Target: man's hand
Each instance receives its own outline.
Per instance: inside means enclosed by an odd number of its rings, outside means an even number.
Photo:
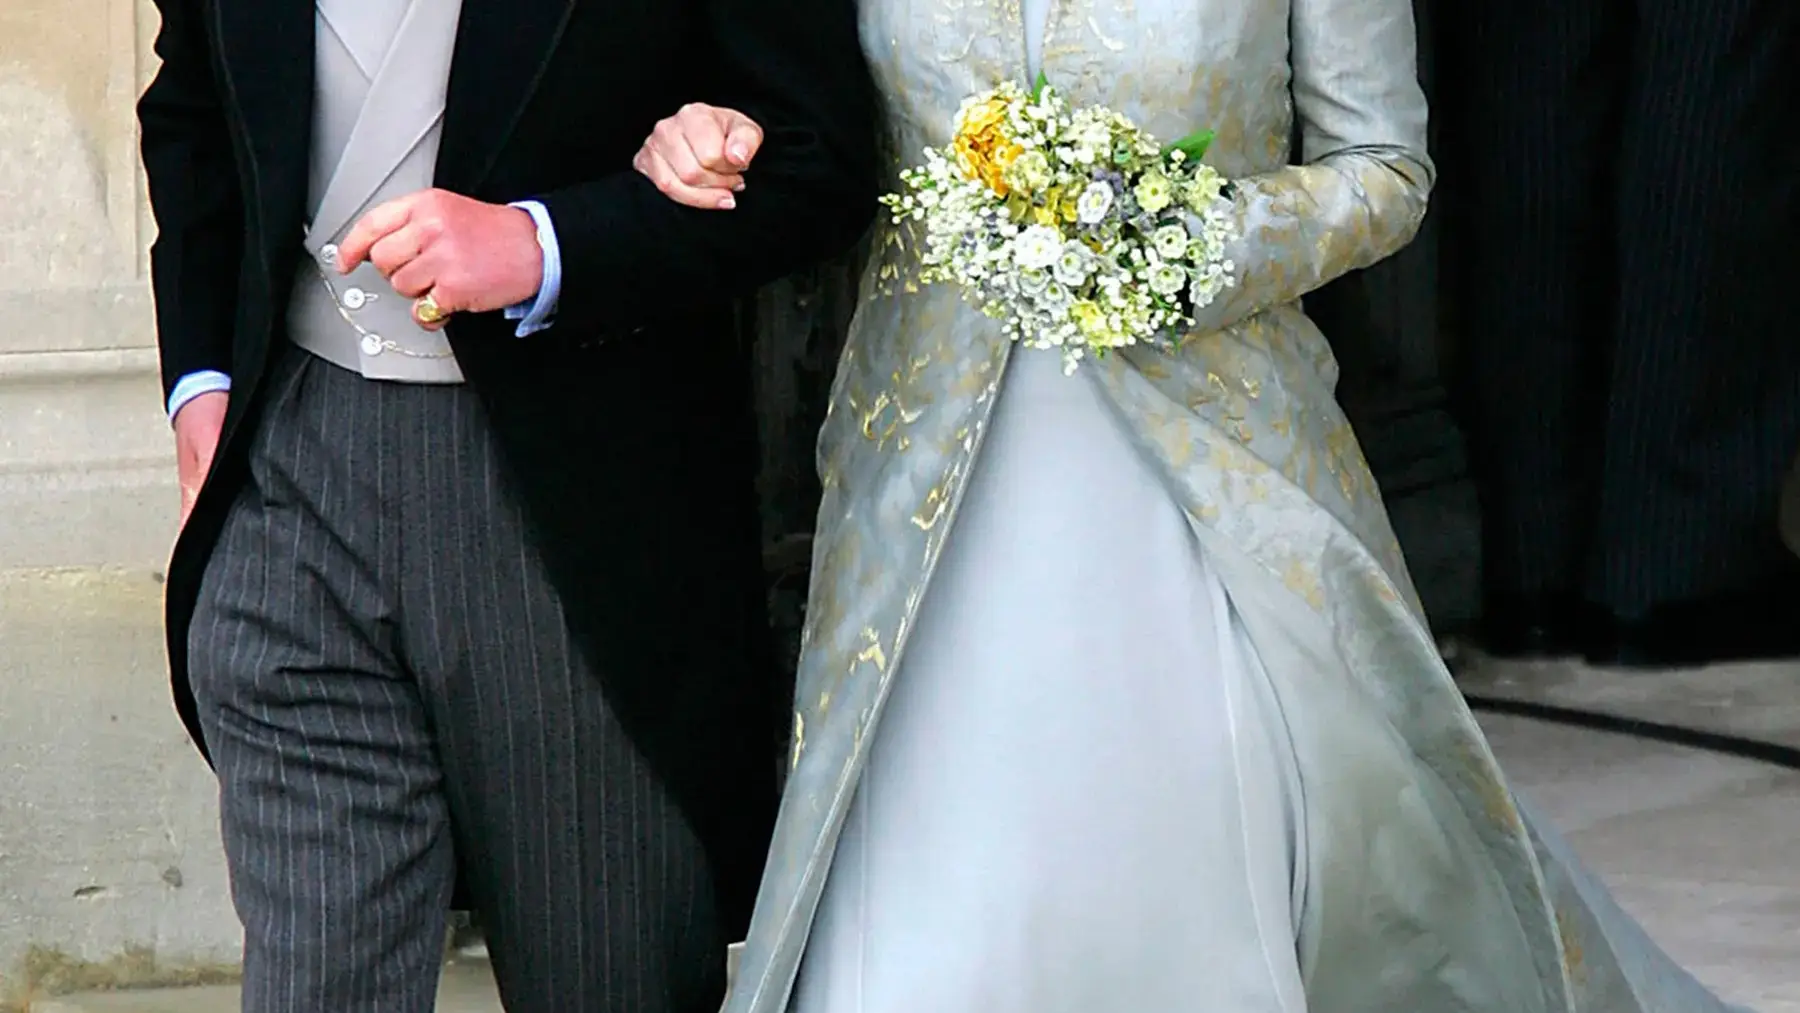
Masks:
[[[366,261],[374,264],[400,296],[418,301],[428,296],[442,314],[498,310],[535,299],[543,283],[543,254],[537,240],[535,223],[527,211],[502,205],[489,204],[433,188],[376,207],[355,224],[339,247],[339,270],[347,274]],[[443,319],[434,320],[415,303],[415,319],[430,330],[443,326]]]
[[[659,122],[634,159],[634,168],[653,182],[662,193],[677,202],[694,208],[729,210],[736,206],[734,194],[746,188],[745,174],[763,141],[763,131],[757,123],[735,110],[690,103],[675,115]]]
[[[229,400],[228,392],[216,391],[202,394],[183,404],[174,417],[173,424],[176,438],[178,475],[181,498],[180,524],[184,528],[210,469],[220,440]]]

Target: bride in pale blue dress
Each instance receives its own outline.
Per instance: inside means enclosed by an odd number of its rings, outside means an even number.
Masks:
[[[1663,955],[1508,788],[1436,652],[1366,467],[1331,393],[1336,365],[1298,299],[1332,278],[1390,255],[1414,235],[1432,181],[1409,0],[860,0],[863,41],[885,101],[894,170],[948,139],[960,100],[1005,78],[1029,82],[1041,68],[1073,101],[1106,103],[1168,139],[1204,127],[1219,133],[1208,160],[1237,181],[1239,283],[1177,351],[1118,354],[1064,377],[1057,354],[1016,349],[953,291],[909,285],[912,235],[883,226],[833,393],[819,457],[824,484],[787,798],[728,1013],[1465,1013],[1697,1013],[1725,1007]],[[665,167],[694,161],[665,134],[648,145]],[[682,198],[712,208],[721,195],[689,191]],[[1304,147],[1289,165],[1295,115]]]

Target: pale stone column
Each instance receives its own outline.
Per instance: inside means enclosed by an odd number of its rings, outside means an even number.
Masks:
[[[0,519],[0,566],[110,565],[149,568],[161,565],[172,534],[174,499],[167,427],[160,419],[145,269],[150,229],[137,157],[133,105],[153,61],[147,46],[155,9],[132,0],[0,0]]]
[[[172,715],[161,634],[161,571],[174,533],[176,498],[171,437],[161,410],[146,272],[151,226],[136,149],[134,101],[153,68],[154,6],[139,0],[0,0],[0,779],[0,1008],[27,986],[140,984],[233,963],[240,935],[229,908],[218,842],[214,784]]]

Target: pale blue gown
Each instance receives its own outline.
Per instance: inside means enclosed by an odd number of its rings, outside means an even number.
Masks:
[[[794,996],[796,1013],[1087,1013],[1201,1008],[1239,1013],[1298,1013],[1306,1009],[1295,947],[1303,883],[1294,758],[1279,707],[1249,637],[1179,505],[1086,371],[1065,377],[1058,353],[1022,349],[1014,358],[954,531],[933,581],[843,832]],[[1048,0],[1023,0],[1032,66],[1039,60]]]
[[[1019,348],[950,287],[909,284],[918,261],[916,229],[881,223],[820,438],[822,500],[795,708],[792,771],[727,1013],[1715,1013],[1728,1008],[1659,950],[1508,785],[1435,648],[1378,493],[1335,396],[1336,360],[1300,301],[1319,286],[1392,255],[1416,234],[1433,182],[1411,0],[858,0],[862,41],[884,101],[892,171],[950,139],[962,100],[1003,80],[1027,81],[1039,66],[1077,103],[1105,103],[1167,139],[1203,126],[1218,131],[1207,160],[1233,181],[1235,287],[1198,313],[1193,331],[1172,348],[1132,349],[1063,376],[1057,354]]]

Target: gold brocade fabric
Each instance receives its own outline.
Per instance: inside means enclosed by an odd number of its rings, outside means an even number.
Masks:
[[[1242,239],[1232,251],[1239,279],[1174,353],[1138,350],[1084,366],[1069,382],[1100,383],[1187,512],[1251,631],[1292,726],[1305,792],[1308,881],[1299,946],[1313,1013],[1717,1010],[1722,1007],[1657,953],[1557,843],[1522,812],[1437,654],[1361,450],[1333,396],[1336,363],[1299,299],[1330,280],[1394,254],[1419,228],[1434,174],[1425,149],[1427,109],[1415,75],[1415,29],[1408,0],[1056,0],[1043,53],[1046,73],[1074,103],[1104,102],[1167,140],[1206,127],[1218,133],[1207,160],[1236,181]],[[947,288],[918,288],[909,231],[890,227],[879,235],[834,387],[818,458],[824,486],[796,708],[792,774],[767,876],[727,1013],[784,1013],[840,831],[893,680],[903,678],[907,639],[979,451],[1013,349],[996,326]],[[963,97],[1025,74],[1025,36],[1017,0],[861,0],[862,37],[887,105],[892,172],[946,141]],[[1289,151],[1297,120],[1303,151]]]

